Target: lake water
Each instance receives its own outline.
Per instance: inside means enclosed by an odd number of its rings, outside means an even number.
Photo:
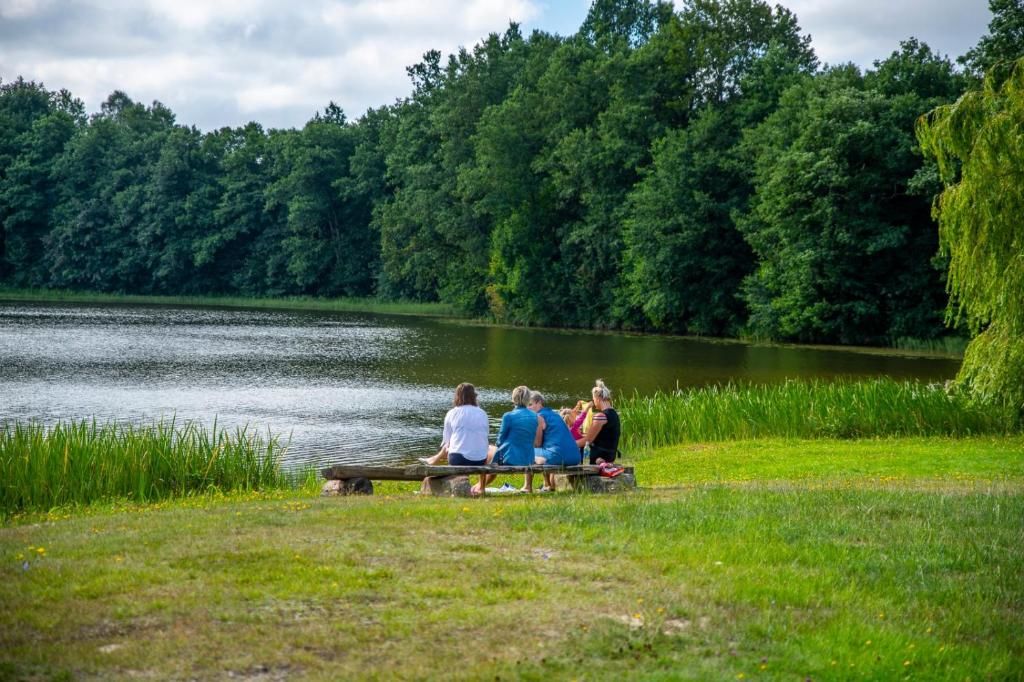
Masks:
[[[836,349],[757,345],[666,337],[506,328],[427,318],[363,314],[141,306],[0,303],[0,421],[36,419],[46,423],[81,417],[146,423],[163,417],[269,430],[291,440],[286,461],[293,465],[353,462],[397,463],[437,451],[444,412],[450,407],[454,386],[463,380],[476,384],[492,421],[492,439],[512,388],[523,383],[547,394],[553,407],[587,397],[594,379],[601,376],[618,395],[729,381],[773,382],[796,377],[885,376],[941,381],[954,376],[960,361],[947,358],[910,357]]]

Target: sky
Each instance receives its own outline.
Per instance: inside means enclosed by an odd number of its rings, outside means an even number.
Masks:
[[[419,61],[425,51],[436,48],[447,54],[463,46],[470,47],[491,32],[502,32],[511,20],[521,23],[526,32],[539,29],[568,36],[576,31],[587,13],[589,0],[299,0],[282,4],[280,0],[0,0],[0,79],[6,83],[19,76],[44,83],[50,89],[68,88],[93,113],[115,88],[146,104],[158,99],[174,111],[179,122],[208,130],[258,121],[266,127],[299,127],[333,100],[355,119],[368,108],[388,104],[409,94],[411,87],[404,67]],[[892,53],[903,39],[913,36],[955,59],[985,35],[990,17],[987,0],[780,0],[797,14],[803,32],[811,34],[813,47],[823,63],[853,62],[865,68]]]

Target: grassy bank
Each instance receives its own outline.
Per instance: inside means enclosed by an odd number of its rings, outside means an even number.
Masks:
[[[628,397],[617,401],[624,420],[624,452],[638,453],[670,444],[770,437],[799,438],[870,438],[886,436],[959,436],[1009,433],[1020,427],[1011,412],[974,404],[961,396],[948,393],[940,386],[883,378],[857,381],[789,381],[781,384],[748,386],[728,385]]]
[[[969,339],[957,336],[947,336],[934,339],[920,339],[909,337],[901,337],[894,340],[891,345],[896,349],[912,351],[918,351],[962,357],[969,342]]]
[[[291,479],[280,468],[282,449],[277,437],[245,431],[203,427],[194,423],[159,422],[148,426],[82,421],[59,423],[49,429],[37,423],[13,423],[0,427],[0,518],[20,512],[119,499],[141,502],[153,502],[212,491],[257,490],[291,485]]]
[[[1017,679],[1024,674],[1024,558],[1024,439],[1000,438],[732,442],[657,450],[637,464],[641,481],[673,487],[614,497],[539,496],[471,501],[396,495],[333,500],[282,491],[227,498],[208,496],[118,510],[98,508],[68,516],[59,511],[0,529],[0,677],[331,679],[374,676],[382,678],[549,679],[679,678],[722,679]]]
[[[294,476],[280,469],[282,449],[277,439],[243,431],[209,430],[197,424],[137,426],[81,421],[46,429],[37,424],[10,424],[0,429],[0,516],[100,500],[160,501],[215,489],[220,491],[286,488],[295,484]],[[625,427],[624,453],[635,463],[643,464],[650,449],[671,444],[766,438],[875,438],[893,436],[963,436],[1012,433],[1017,427],[1009,415],[975,405],[938,387],[883,379],[854,382],[788,382],[782,385],[713,387],[624,399],[619,403]]]
[[[201,296],[158,296],[115,294],[42,289],[0,289],[0,301],[32,302],[97,303],[223,307],[236,308],[380,313],[384,314],[452,317],[456,316],[454,309],[447,304],[394,301],[386,301],[374,298],[253,297],[205,295]]]

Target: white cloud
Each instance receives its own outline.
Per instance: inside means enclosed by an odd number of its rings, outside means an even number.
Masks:
[[[50,4],[52,0],[3,0],[0,4],[0,17],[14,19],[31,16]]]
[[[822,63],[841,63],[850,61],[868,68],[875,59],[883,59],[897,49],[900,41],[913,36],[929,44],[936,51],[954,58],[969,50],[986,31],[990,17],[987,0],[780,0],[782,4],[796,14],[803,32],[811,34],[814,49]]]
[[[391,102],[411,91],[405,68],[433,48],[446,53],[474,45],[491,32],[504,30],[510,21],[524,22],[538,18],[539,10],[535,0],[323,0],[285,4],[268,0],[114,0],[77,0],[55,9],[45,0],[0,0],[0,12],[6,19],[0,27],[0,76],[9,81],[18,75],[45,82],[48,88],[67,87],[94,111],[113,89],[122,89],[139,102],[162,101],[178,114],[178,120],[208,129],[256,120],[270,126],[299,126],[333,99],[355,118],[368,108]]]
[[[927,43],[937,52],[955,58],[970,49],[987,30],[989,19],[988,0],[768,0],[771,5],[781,4],[797,15],[802,34],[811,34],[813,47],[821,62],[835,64],[851,62],[865,68],[871,67],[874,60],[886,58],[899,47],[899,42],[913,36]],[[678,9],[685,4],[685,0],[672,0]]]
[[[586,14],[587,0],[315,0],[285,3],[269,0],[0,0],[0,77],[8,81],[19,75],[44,82],[51,88],[68,88],[93,110],[116,88],[145,103],[159,98],[178,115],[178,120],[208,129],[256,120],[269,127],[300,126],[333,99],[355,118],[369,107],[390,103],[412,90],[404,68],[418,61],[426,50],[438,49],[446,53],[476,44],[490,32],[503,31],[511,20],[544,28],[550,20],[577,27]],[[915,35],[941,53],[960,56],[985,33],[988,21],[987,0],[779,0],[795,12],[823,62],[853,61],[864,67],[896,50],[899,40]]]

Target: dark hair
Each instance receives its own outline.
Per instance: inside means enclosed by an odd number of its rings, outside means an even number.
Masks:
[[[475,388],[472,384],[463,382],[457,386],[455,391],[454,406],[470,405],[477,406],[477,396]]]

